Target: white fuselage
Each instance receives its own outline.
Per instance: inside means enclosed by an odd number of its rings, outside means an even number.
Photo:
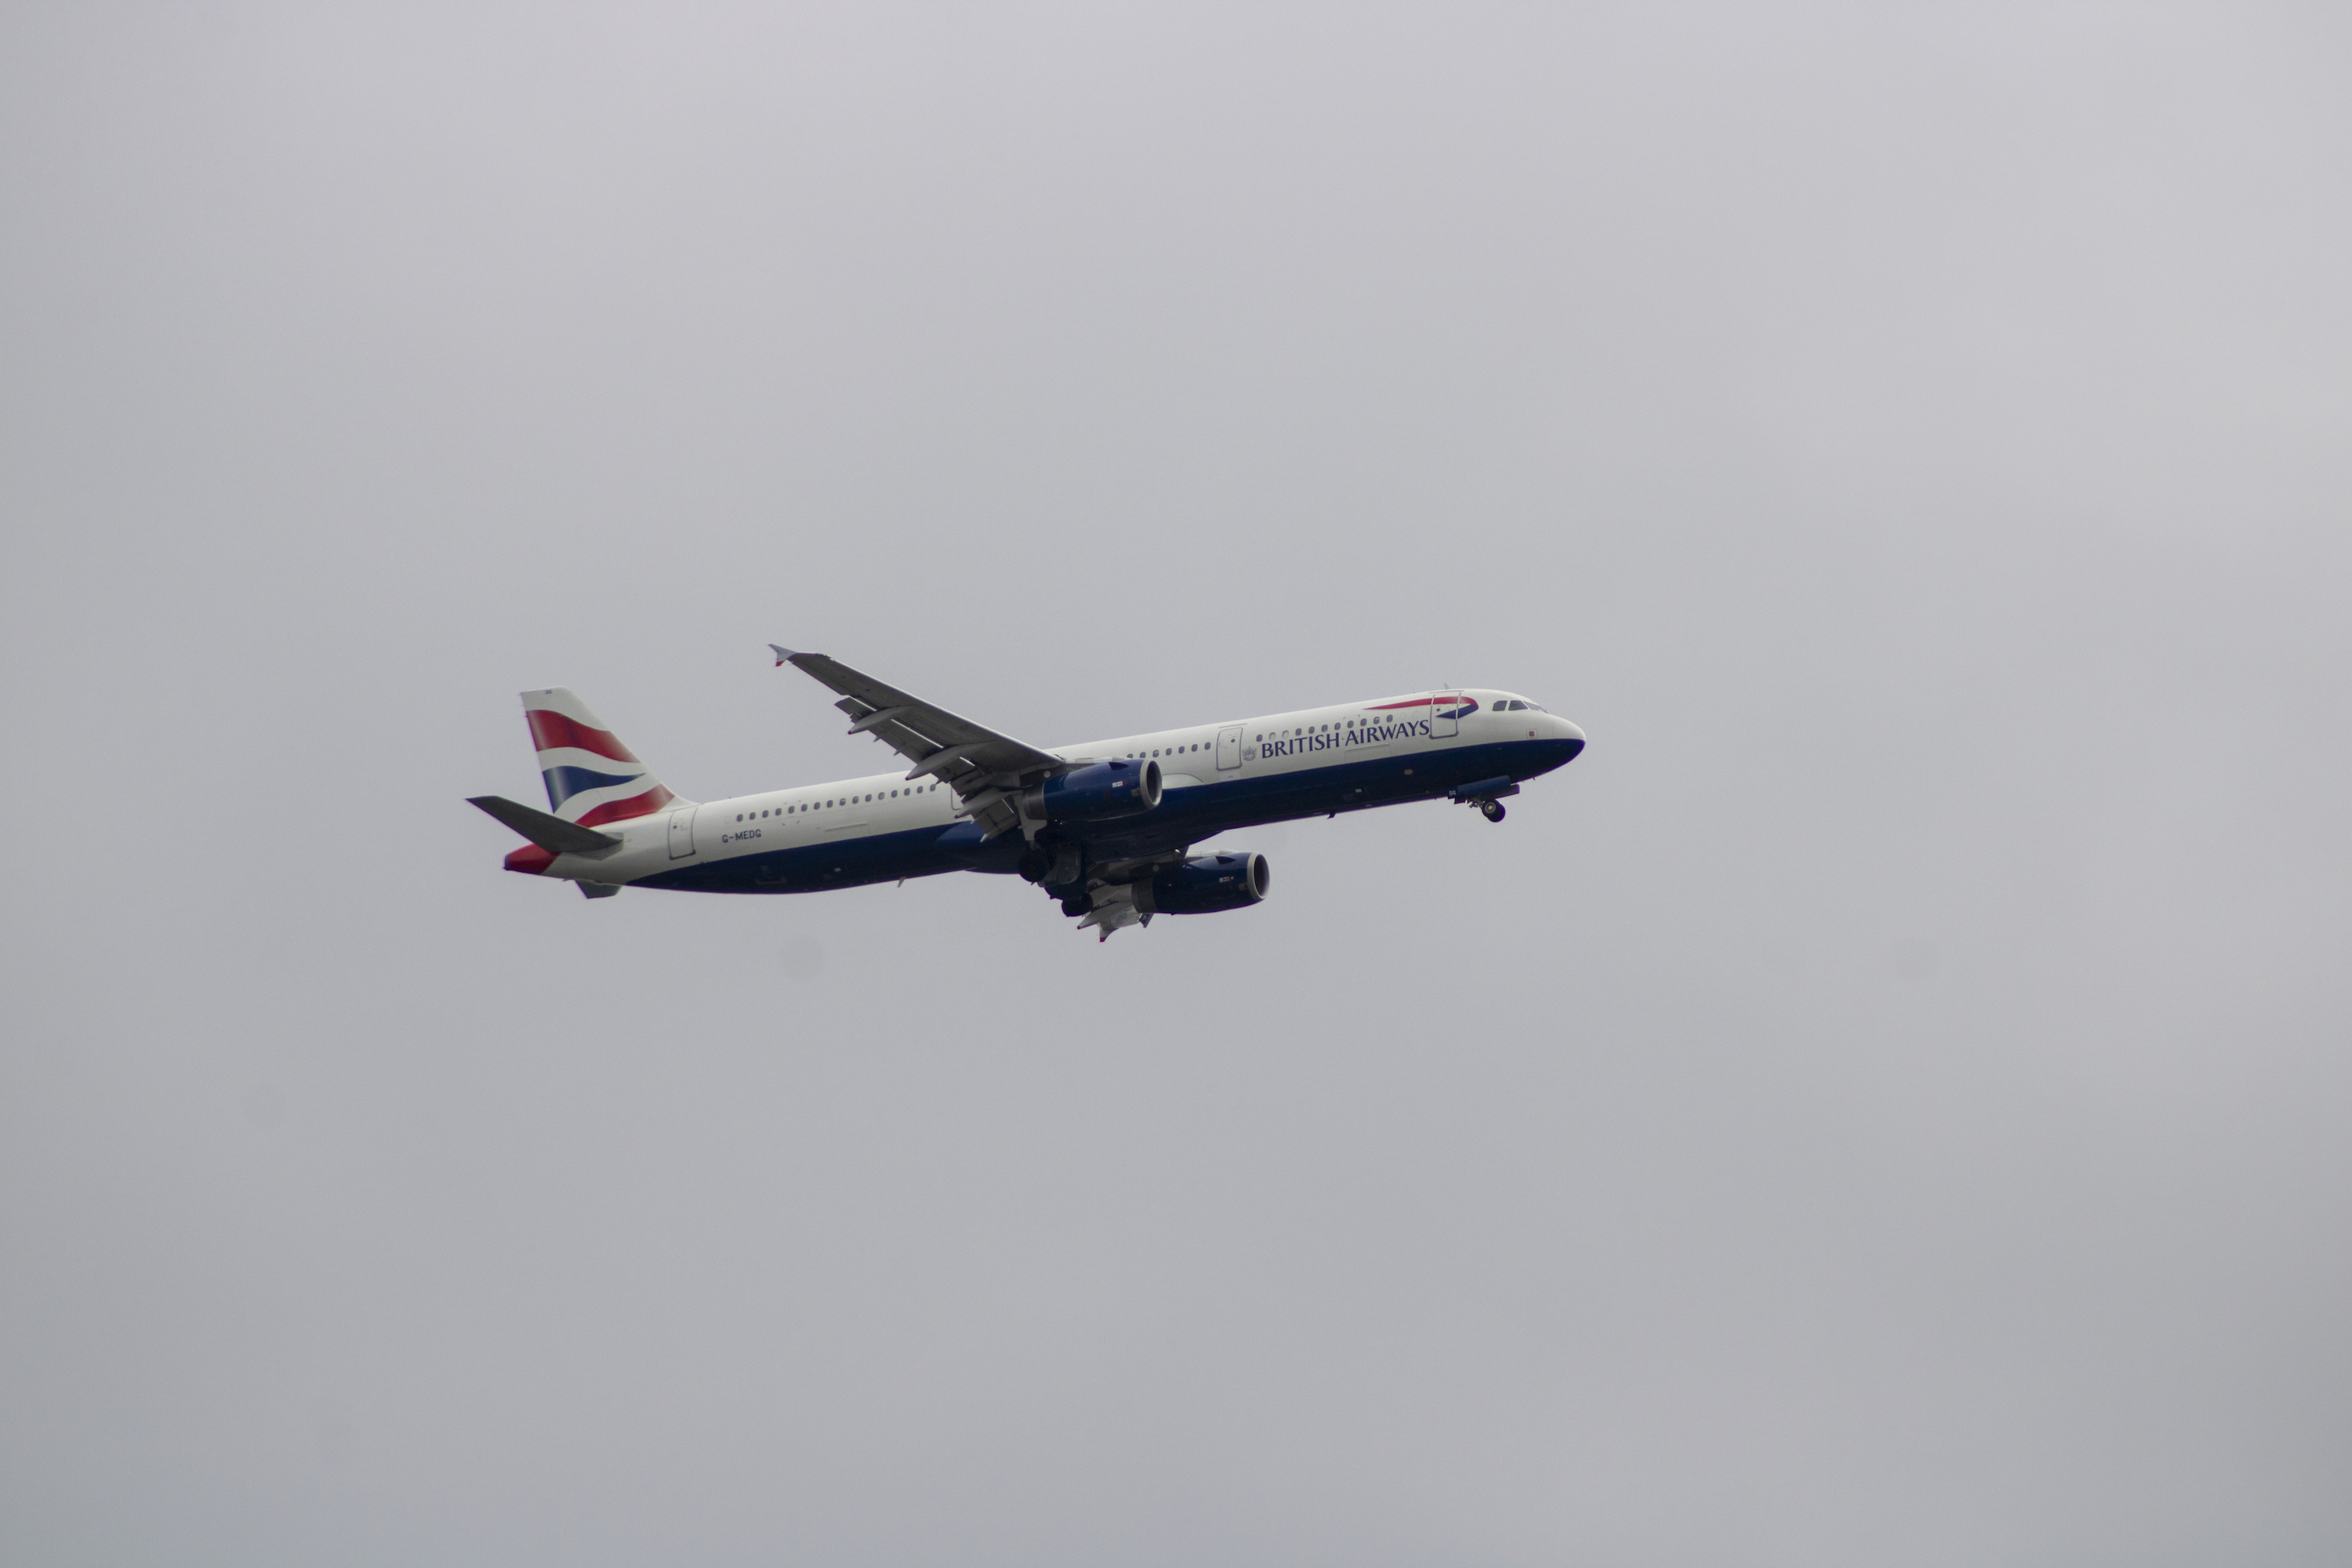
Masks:
[[[1505,691],[1462,688],[1147,732],[1059,748],[1054,753],[1072,764],[1135,757],[1159,761],[1166,794],[1156,813],[1219,832],[1212,802],[1229,799],[1241,819],[1263,821],[1440,795],[1472,757],[1507,757],[1545,742],[1574,742],[1559,760],[1573,755],[1584,738],[1575,725]],[[908,780],[902,765],[886,772],[696,804],[681,801],[656,815],[602,826],[622,843],[593,854],[558,854],[542,874],[596,883],[626,884],[749,858],[839,848],[954,828],[963,820],[957,793],[933,779]],[[1317,791],[1318,777],[1344,773],[1385,793],[1357,802]],[[924,864],[901,874],[959,868]],[[1528,775],[1559,764],[1553,761],[1524,769]]]

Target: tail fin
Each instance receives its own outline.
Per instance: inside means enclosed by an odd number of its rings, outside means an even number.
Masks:
[[[520,694],[551,809],[562,819],[588,827],[656,814],[677,800],[637,757],[568,689],[551,689]]]

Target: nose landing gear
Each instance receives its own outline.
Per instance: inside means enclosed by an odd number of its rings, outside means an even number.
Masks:
[[[1458,785],[1448,792],[1448,797],[1457,804],[1476,805],[1489,823],[1502,823],[1507,814],[1500,799],[1519,794],[1519,786],[1507,775],[1498,775]]]

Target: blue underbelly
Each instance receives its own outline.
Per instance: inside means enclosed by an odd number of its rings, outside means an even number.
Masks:
[[[1081,832],[1093,858],[1120,858],[1171,852],[1235,828],[1440,797],[1456,785],[1505,774],[1522,780],[1557,768],[1577,754],[1580,743],[1570,741],[1522,741],[1366,759],[1257,777],[1225,776],[1167,793],[1158,809],[1127,821],[1092,825]],[[799,846],[679,867],[639,880],[636,886],[686,890],[747,893],[812,892],[963,870],[1013,873],[1025,845],[1016,832],[983,845],[973,824],[961,822]]]

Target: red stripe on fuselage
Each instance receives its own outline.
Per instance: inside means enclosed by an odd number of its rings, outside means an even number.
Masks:
[[[1418,706],[1427,706],[1440,700],[1431,697],[1371,707],[1366,711],[1386,711]]]
[[[610,822],[637,818],[657,813],[677,798],[665,787],[657,784],[653,789],[628,799],[610,802],[597,806],[577,820],[581,826],[595,826]]]
[[[525,713],[536,748],[541,751],[564,747],[580,748],[617,762],[636,763],[640,761],[612,733],[578,722],[552,710],[530,710]]]

